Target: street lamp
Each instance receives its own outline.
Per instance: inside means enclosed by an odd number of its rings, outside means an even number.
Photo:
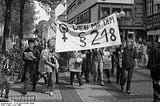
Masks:
[[[127,14],[123,11],[120,11],[122,12],[115,14],[118,16],[116,17],[120,19],[125,17],[126,15]]]
[[[119,23],[119,29],[121,29],[120,24],[120,20],[126,16],[126,13],[123,11],[119,12],[121,13],[116,13],[117,18]],[[123,32],[121,38],[122,36],[122,43],[124,40]]]

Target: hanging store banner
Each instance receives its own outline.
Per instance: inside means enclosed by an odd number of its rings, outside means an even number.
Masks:
[[[57,26],[56,43],[56,52],[62,52],[73,51],[86,50],[90,49],[106,47],[111,46],[120,45],[121,43],[121,41],[119,31],[116,14],[115,13],[111,15],[102,20],[93,23],[87,24],[83,24],[79,25],[69,24],[63,22],[57,21]]]

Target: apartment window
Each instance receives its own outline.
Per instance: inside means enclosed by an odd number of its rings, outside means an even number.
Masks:
[[[110,15],[109,8],[102,7],[101,10],[101,19],[102,19]]]
[[[125,13],[126,13],[126,17],[130,17],[128,18],[132,17],[132,9],[124,9]]]
[[[112,8],[112,13],[116,12],[120,12],[122,10],[119,8]]]

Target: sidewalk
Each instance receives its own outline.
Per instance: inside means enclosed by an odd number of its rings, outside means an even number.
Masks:
[[[95,85],[91,82],[88,84],[84,82],[84,85],[80,87],[79,88],[78,83],[75,79],[74,83],[75,82],[73,86],[69,85],[70,84],[69,79],[69,72],[61,72],[59,76],[60,78],[59,85],[56,85],[55,89],[54,94],[52,97],[48,94],[44,93],[44,91],[46,88],[43,84],[43,80],[40,80],[40,82],[37,87],[36,92],[28,92],[27,95],[34,95],[35,97],[35,101],[38,102],[135,102],[133,101],[142,102],[152,102],[152,97],[153,99],[152,93],[153,95],[152,84],[152,80],[150,79],[149,70],[145,69],[139,69],[134,71],[132,83],[131,88],[131,94],[129,95],[121,91],[119,85],[116,85],[115,77],[112,77],[111,80],[112,81],[111,84],[108,84],[106,80],[106,76],[104,76],[105,82],[105,86]],[[22,96],[22,89],[23,85],[21,84],[16,84],[13,86],[11,86],[11,90],[9,94],[9,99],[11,102],[11,96]]]

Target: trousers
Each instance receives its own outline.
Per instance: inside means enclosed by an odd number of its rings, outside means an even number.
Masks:
[[[49,87],[51,91],[54,91],[55,80],[56,72],[54,71],[52,72],[47,72],[47,79],[48,89]]]
[[[75,74],[78,80],[79,84],[80,85],[84,84],[82,82],[81,73],[79,72],[70,72],[70,79],[72,85],[73,83],[73,81]]]
[[[133,68],[125,68],[127,69],[123,69],[122,72],[120,83],[121,87],[122,85],[123,87],[127,80],[126,89],[126,90],[130,90],[131,81],[133,73]],[[126,73],[127,71],[127,75]]]
[[[103,61],[93,61],[94,68],[93,75],[93,81],[96,82],[97,80],[98,74],[98,70],[100,74],[100,81],[103,81]]]
[[[152,101],[156,102],[160,102],[160,82],[159,84],[160,81],[153,80],[153,86],[154,96],[154,100]]]

